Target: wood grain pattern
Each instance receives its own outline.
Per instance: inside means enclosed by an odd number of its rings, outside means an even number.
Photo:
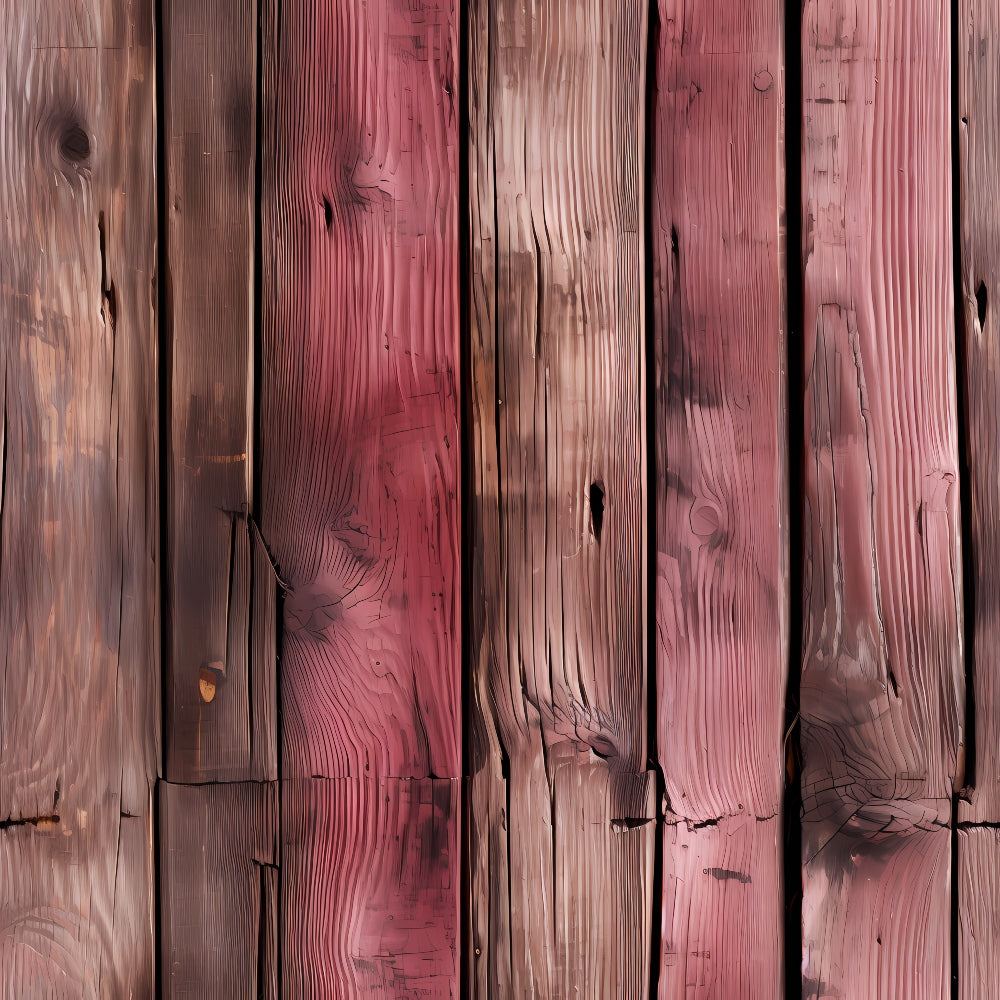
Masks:
[[[287,779],[331,778],[334,784],[290,783],[282,794],[295,854],[284,876],[284,977],[292,996],[388,995],[411,979],[432,996],[457,990],[457,925],[460,860],[456,848],[435,859],[431,897],[395,889],[410,859],[371,790],[389,780],[391,809],[409,810],[399,779],[460,778],[462,741],[459,613],[459,351],[457,253],[457,9],[450,1],[414,3],[353,0],[288,0],[265,9],[264,314],[261,403],[262,531],[286,588],[281,648],[282,776]],[[365,897],[393,899],[395,927],[411,929],[391,936],[385,952],[376,933],[355,936],[376,917],[358,911]],[[458,843],[460,788],[434,809],[434,846]],[[359,840],[347,866],[331,867],[330,845],[345,837]],[[294,825],[315,803],[315,823]],[[312,930],[316,914],[329,921],[321,935]],[[431,917],[453,911],[455,921]]]
[[[277,877],[278,837],[277,786],[273,783],[240,783],[187,786],[160,782],[161,943],[163,990],[164,997],[231,997],[251,999],[277,997],[278,897]]]
[[[663,940],[660,997],[719,996],[774,998],[781,995],[783,905],[777,831],[783,784],[783,721],[788,652],[788,541],[785,378],[783,204],[783,88],[782,5],[772,0],[736,5],[720,0],[695,5],[661,0],[653,179],[653,235],[655,342],[657,592],[656,597],[658,750],[669,806],[665,837]],[[757,877],[725,883],[698,875],[701,870],[729,869],[729,852]]]
[[[997,319],[993,297],[1000,284],[1000,220],[995,207],[1000,176],[996,157],[1000,150],[1000,70],[992,56],[1000,50],[1000,11],[979,0],[962,0],[958,30],[960,139],[961,255],[964,372],[968,488],[971,501],[971,517],[964,528],[975,599],[968,612],[973,615],[970,672],[975,746],[958,815],[963,822],[1000,822],[1000,685],[995,667],[1000,641],[1000,454],[1000,346],[996,343]]]
[[[507,0],[482,0],[470,6],[470,163],[474,449],[473,731],[471,976],[478,996],[645,996],[647,990],[656,786],[646,770],[646,502],[642,149],[644,136],[646,3],[607,4],[599,0],[527,6]]]
[[[282,790],[282,899],[284,918],[283,995],[291,997],[374,997],[389,1000],[398,997],[459,997],[459,814],[462,780],[378,779],[346,779],[290,781]]]
[[[169,376],[170,431],[167,613],[169,622],[166,775],[179,782],[276,777],[276,746],[256,744],[251,722],[269,711],[269,703],[253,704],[250,625],[253,584],[250,517],[252,513],[253,275],[256,210],[255,178],[257,78],[257,5],[255,0],[176,0],[164,9],[165,151],[167,178],[167,233],[170,365]]]
[[[959,903],[958,939],[958,995],[961,1000],[989,1000],[996,994],[996,985],[1000,978],[1000,831],[996,828],[973,828],[959,829],[957,838],[958,868],[956,889]]]
[[[953,308],[948,5],[935,0],[901,4],[809,1],[803,19],[803,148],[805,383],[805,647],[801,687],[804,829],[803,965],[807,996],[940,998],[949,989],[950,810],[960,771],[964,701],[962,655]]]
[[[28,0],[0,6],[0,315],[3,448],[0,498],[0,647],[3,659],[0,715],[0,996],[149,996],[153,988],[152,786],[158,759],[158,674],[156,359],[154,314],[154,57],[151,6],[122,0],[84,0],[71,4]]]
[[[718,998],[783,997],[783,972],[781,892],[781,824],[777,817],[761,820],[744,814],[711,822],[667,821],[665,837],[663,892],[661,917],[663,948],[659,982],[659,997],[692,1000],[714,1000]]]
[[[997,344],[996,294],[1000,284],[1000,220],[996,208],[1000,174],[996,161],[1000,148],[1000,70],[995,59],[1000,47],[1000,10],[982,0],[963,0],[958,5],[957,39],[958,73],[960,232],[962,293],[960,333],[963,345],[966,434],[967,486],[971,515],[963,523],[966,558],[974,596],[966,610],[972,617],[968,668],[971,746],[957,815],[965,828],[959,832],[957,846],[959,996],[964,1000],[984,1000],[994,994],[1000,977],[1000,910],[996,904],[1000,865],[1000,836],[995,828],[976,827],[1000,821],[1000,690],[996,667],[1000,638],[1000,487],[1000,349]]]

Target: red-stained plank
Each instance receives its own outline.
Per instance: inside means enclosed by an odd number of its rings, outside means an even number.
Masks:
[[[647,3],[606,4],[600,0],[526,6],[512,0],[483,0],[470,4],[469,58],[472,346],[474,521],[473,655],[470,972],[477,996],[640,997],[648,993],[656,787],[647,768],[646,693],[646,508],[643,173]]]
[[[187,786],[159,783],[161,903],[160,933],[164,997],[227,997],[269,1000],[277,997],[278,895],[277,847],[278,843],[277,786],[273,783],[239,783]]]
[[[281,646],[282,778],[330,778],[334,785],[292,782],[281,793],[297,858],[283,877],[283,974],[292,994],[305,982],[312,996],[392,995],[393,983],[411,978],[442,996],[457,988],[457,927],[449,920],[421,924],[424,902],[417,890],[392,897],[400,927],[420,927],[392,939],[392,961],[386,960],[377,936],[359,932],[359,901],[389,895],[406,860],[406,844],[380,818],[370,794],[382,780],[461,777],[459,554],[457,37],[458,9],[450,2],[402,4],[381,0],[285,0],[264,10],[265,93],[263,164],[264,319],[260,415],[262,533],[286,588]],[[459,857],[453,850],[440,859],[438,911],[458,910]],[[371,822],[348,866],[333,867],[325,852],[338,837],[357,837],[366,815]],[[460,794],[435,812],[437,845],[457,838]],[[321,934],[301,932],[312,914],[336,915]],[[316,823],[293,825],[315,799]]]
[[[283,995],[291,997],[458,997],[459,888],[459,815],[462,780],[390,779],[295,779],[282,786],[282,903],[284,918]]]
[[[154,45],[151,5],[114,0],[21,0],[0,5],[0,400],[3,442],[0,451],[0,867],[0,994],[10,997],[79,996],[151,996],[154,988],[152,783],[157,771],[159,720],[156,332],[155,326]]]
[[[805,402],[804,511],[804,657],[801,687],[803,770],[803,996],[940,998],[948,993],[950,978],[950,813],[962,738],[963,692],[952,249],[950,126],[949,5],[938,0],[918,0],[905,4],[808,0],[803,22],[804,371]]]
[[[663,944],[660,997],[780,997],[783,953],[779,820],[783,783],[783,715],[788,653],[788,559],[783,236],[783,5],[773,0],[739,4],[716,0],[696,5],[661,0],[653,158],[653,257],[655,273],[656,572],[658,749],[668,801],[664,854]],[[711,877],[716,870],[735,871],[734,876]]]

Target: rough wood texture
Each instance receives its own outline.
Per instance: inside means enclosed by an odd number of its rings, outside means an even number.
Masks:
[[[1000,830],[993,828],[959,829],[957,842],[958,860],[957,890],[959,899],[959,959],[958,980],[960,1000],[993,1000],[1000,978]]]
[[[1000,363],[996,304],[1000,301],[1000,221],[996,199],[1000,178],[1000,69],[994,56],[1000,51],[1000,10],[983,0],[962,0],[958,27],[959,75],[962,309],[967,433],[968,486],[972,515],[964,528],[975,598],[967,610],[974,616],[970,656],[971,704],[976,716],[968,722],[975,735],[974,753],[969,756],[963,798],[959,805],[959,820],[971,822],[1000,822],[1000,677],[996,668],[1000,639]]]
[[[293,827],[295,860],[284,876],[284,975],[293,996],[393,995],[394,983],[416,977],[421,988],[440,996],[457,989],[456,921],[426,919],[427,904],[417,891],[393,894],[409,850],[380,819],[370,793],[382,779],[461,777],[460,621],[458,613],[459,505],[457,202],[457,10],[450,1],[409,4],[374,0],[288,0],[265,10],[264,265],[264,333],[261,411],[262,531],[285,585],[281,688],[284,778],[333,777],[338,794],[325,798],[309,784],[293,783],[283,792],[285,816],[300,817],[316,797],[316,822]],[[412,933],[389,935],[385,951],[376,934],[356,936],[362,900],[393,897],[395,927],[412,927]],[[458,912],[460,858],[451,850],[437,864],[434,913]],[[435,845],[456,841],[461,813],[457,789],[447,805],[435,807]],[[337,838],[363,838],[346,867],[326,854]],[[320,935],[309,917],[338,914]]]
[[[960,150],[962,322],[968,489],[971,516],[963,526],[974,598],[965,609],[973,617],[969,666],[970,750],[966,757],[965,786],[958,804],[958,819],[968,826],[959,833],[957,891],[959,904],[958,981],[961,1000],[986,1000],[995,994],[1000,976],[1000,912],[997,902],[1000,879],[1000,836],[996,829],[975,829],[974,824],[1000,822],[1000,687],[997,670],[1000,628],[1000,353],[996,304],[1000,299],[1000,216],[997,211],[1000,144],[1000,10],[984,0],[962,0],[958,6],[958,101]]]
[[[667,795],[661,997],[718,996],[774,998],[781,994],[783,905],[777,832],[783,785],[783,720],[788,651],[788,557],[783,244],[783,7],[775,0],[736,5],[724,0],[693,5],[676,0],[661,0],[653,181],[653,228],[655,335],[658,751]],[[702,868],[724,868],[718,828],[697,829],[703,823],[741,831],[728,847],[737,857],[754,853],[759,877],[732,882],[697,876]]]
[[[0,994],[5,997],[88,996],[149,996],[153,989],[153,930],[151,794],[158,752],[157,480],[154,297],[154,55],[150,5],[114,0],[67,3],[24,0],[0,7],[0,282],[2,469],[0,477],[0,639],[4,681],[0,704]]]
[[[663,951],[659,982],[659,997],[698,1000],[762,997],[775,1000],[783,996],[780,823],[777,817],[764,820],[745,815],[697,825],[686,821],[667,822],[664,855],[664,889],[661,914]]]
[[[644,140],[646,3],[607,4],[599,0],[527,7],[510,0],[482,0],[470,6],[470,163],[475,524],[473,634],[472,975],[478,996],[644,996],[647,990],[656,786],[646,770],[646,505],[642,153]]]
[[[256,743],[253,725],[272,711],[269,699],[255,705],[254,677],[273,670],[273,662],[252,663],[250,632],[255,581],[249,517],[252,512],[253,267],[256,214],[255,175],[257,64],[257,5],[255,0],[175,0],[164,7],[165,149],[167,176],[167,213],[170,435],[167,612],[169,621],[166,777],[184,782],[276,777],[276,745]]]
[[[290,997],[374,997],[389,1000],[398,997],[458,997],[459,884],[460,858],[458,818],[462,780],[352,779],[290,781],[282,788],[282,899],[284,918],[283,995]]]
[[[960,642],[961,570],[959,555],[950,157],[949,6],[939,0],[903,4],[808,0],[803,25],[803,114],[805,472],[805,642],[801,695],[803,761],[804,953],[805,996],[940,998],[949,991],[949,819],[952,793],[959,775],[964,693]]]
[[[160,782],[161,941],[163,992],[164,997],[228,997],[252,999],[277,997],[277,858],[278,834],[277,789],[274,783],[237,783],[220,785],[186,786]]]

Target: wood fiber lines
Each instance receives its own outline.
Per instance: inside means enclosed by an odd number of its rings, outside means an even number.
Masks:
[[[735,5],[719,0],[694,5],[660,0],[653,158],[652,250],[654,273],[654,338],[657,734],[666,795],[660,997],[780,997],[783,962],[780,818],[784,779],[783,726],[788,649],[788,540],[786,443],[782,5],[772,0]]]
[[[964,700],[960,629],[962,616],[951,211],[949,7],[937,0],[900,4],[808,1],[802,28],[803,107],[804,399],[804,657],[801,683],[804,997],[942,997],[950,990],[950,803],[961,768]]]
[[[170,997],[231,997],[249,1000],[277,1000],[278,896],[278,834],[277,791],[274,783],[238,783],[186,786],[160,782],[159,787],[161,889],[160,928],[163,994]]]
[[[481,0],[469,8],[473,545],[472,634],[471,973],[479,996],[643,996],[647,993],[656,785],[647,769],[646,698],[646,500],[643,212],[646,3],[604,4],[601,0],[536,6]]]
[[[966,494],[969,502],[963,524],[967,563],[966,580],[972,583],[965,610],[971,620],[968,674],[969,746],[957,817],[963,828],[958,834],[957,885],[959,916],[958,981],[961,1000],[985,1000],[995,992],[1000,972],[1000,917],[996,889],[1000,873],[1000,842],[995,827],[1000,821],[1000,684],[997,670],[1000,658],[1000,370],[996,305],[1000,278],[1000,220],[997,210],[1000,175],[996,160],[1000,149],[1000,71],[995,60],[1000,47],[1000,10],[982,0],[963,0],[958,6],[956,49],[958,64],[958,184],[961,197],[960,238],[960,330],[964,364],[960,377],[965,393]]]
[[[164,132],[166,177],[167,317],[169,408],[166,611],[168,616],[166,774],[173,782],[224,781],[276,778],[274,657],[253,663],[254,613],[274,619],[276,609],[259,607],[269,584],[255,575],[255,564],[264,545],[253,525],[252,447],[254,311],[253,272],[257,217],[255,187],[257,91],[257,4],[252,0],[175,0],[164,7]]]
[[[158,660],[155,261],[154,39],[151,7],[122,0],[82,0],[72,3],[20,0],[0,7],[0,282],[2,442],[0,480],[0,643],[3,683],[0,699],[0,995],[12,998],[64,995],[149,997],[154,989],[152,790],[158,758]]]
[[[285,0],[264,10],[265,113],[263,198],[263,331],[260,418],[262,532],[285,587],[281,646],[283,922],[283,975],[286,992],[295,996],[395,996],[401,988],[457,993],[462,744],[459,579],[458,9],[448,1],[399,5],[389,0]],[[397,833],[406,816],[419,827],[406,836]],[[368,897],[386,908],[364,908]]]

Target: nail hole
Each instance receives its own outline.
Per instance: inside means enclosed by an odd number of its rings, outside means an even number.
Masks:
[[[323,199],[323,206],[326,229],[329,231],[332,227],[333,219],[333,211],[332,206],[328,199],[324,196]]]
[[[600,541],[602,532],[605,502],[605,496],[602,484],[595,482],[590,485],[589,492],[589,502],[591,511],[592,523],[592,530],[595,537],[598,542]]]
[[[81,162],[89,157],[91,152],[89,138],[83,128],[78,124],[72,124],[63,134],[60,143],[60,152],[64,159],[71,162]]]
[[[981,281],[977,287],[976,294],[977,309],[980,328],[984,327],[987,313],[988,301],[988,296],[985,282]]]

